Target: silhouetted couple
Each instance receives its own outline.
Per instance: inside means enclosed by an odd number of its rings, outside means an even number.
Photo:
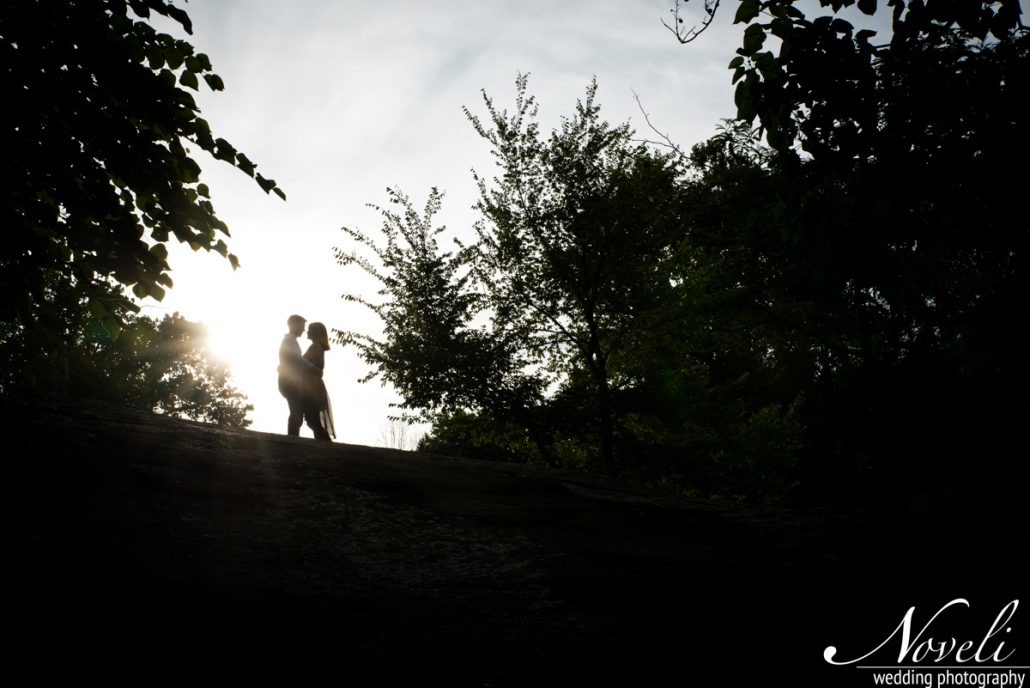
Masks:
[[[286,398],[289,406],[288,435],[298,437],[301,424],[305,421],[312,430],[316,439],[330,441],[335,435],[330,403],[323,379],[324,363],[324,352],[330,348],[326,328],[323,323],[313,322],[307,327],[307,337],[312,343],[302,356],[297,338],[304,333],[306,320],[298,315],[291,315],[287,322],[289,331],[283,338],[279,351],[278,384],[280,393]]]

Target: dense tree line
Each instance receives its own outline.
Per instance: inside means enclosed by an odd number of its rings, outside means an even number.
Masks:
[[[359,262],[383,281],[382,301],[371,304],[388,325],[382,339],[347,333],[377,374],[401,390],[403,408],[435,423],[423,448],[501,459],[593,468],[675,485],[699,493],[751,499],[941,497],[952,489],[1003,485],[1022,470],[1020,427],[1030,369],[1021,350],[1029,334],[1028,234],[1022,206],[1030,176],[1011,170],[1028,154],[1022,100],[1030,73],[1030,40],[1013,2],[956,3],[891,1],[893,35],[881,44],[834,13],[851,2],[826,3],[828,15],[809,19],[788,0],[742,1],[734,18],[745,26],[743,45],[729,65],[737,84],[737,120],[684,157],[635,143],[628,128],[602,121],[592,85],[577,110],[546,138],[539,132],[524,78],[518,82],[513,114],[485,99],[486,119],[467,113],[501,168],[492,180],[479,177],[481,218],[474,243],[443,250],[432,218],[441,200],[435,190],[422,214],[399,192],[384,220],[385,246],[356,231],[351,235],[377,255],[378,263],[341,251],[341,263]],[[874,14],[876,2],[860,2],[859,10]]]
[[[384,319],[383,337],[345,333],[378,375],[401,391],[403,409],[434,423],[424,448],[506,460],[584,467],[673,485],[697,493],[755,499],[943,496],[959,487],[988,494],[1019,483],[1030,368],[1022,349],[1030,334],[1027,224],[1022,206],[1030,181],[1018,168],[1028,156],[1024,94],[1030,90],[1030,38],[1017,1],[824,0],[822,14],[809,17],[790,0],[739,0],[732,20],[744,26],[742,44],[730,62],[737,118],[687,155],[654,149],[601,117],[594,85],[556,131],[542,133],[525,78],[517,81],[515,108],[509,113],[484,96],[485,115],[465,112],[499,163],[497,176],[476,176],[480,195],[474,241],[446,248],[435,220],[443,195],[433,190],[421,211],[402,193],[392,191],[380,239],[348,230],[366,255],[340,251],[340,262],[359,265],[381,280],[381,300],[364,300]],[[205,356],[197,327],[174,315],[159,322],[136,315],[136,298],[160,297],[171,282],[165,244],[170,238],[232,257],[190,149],[202,149],[250,174],[265,192],[283,192],[202,120],[189,90],[223,87],[205,55],[146,23],[155,12],[191,28],[186,14],[165,0],[6,4],[0,14],[0,87],[10,98],[1,131],[6,156],[0,217],[9,235],[0,254],[0,275],[9,294],[0,310],[1,394],[91,395],[230,424],[245,424],[246,407],[222,370]],[[854,25],[840,14],[851,7],[867,15],[890,12],[890,37]],[[703,29],[678,34],[685,42],[698,39]]]

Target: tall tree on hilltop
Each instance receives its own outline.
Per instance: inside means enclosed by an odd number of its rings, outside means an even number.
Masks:
[[[403,406],[444,412],[483,411],[523,424],[547,457],[554,440],[554,424],[541,419],[547,396],[579,379],[591,390],[587,422],[597,442],[595,460],[610,467],[620,412],[612,396],[624,381],[618,373],[621,360],[633,356],[644,332],[664,326],[663,311],[681,230],[677,206],[676,181],[679,171],[672,160],[633,142],[627,125],[613,127],[600,119],[593,83],[571,117],[547,138],[539,133],[534,99],[526,94],[526,77],[518,78],[515,112],[499,111],[484,93],[487,122],[465,111],[478,133],[491,144],[501,172],[490,182],[479,176],[481,220],[476,225],[477,242],[452,253],[439,254],[430,220],[440,201],[434,194],[422,219],[407,206],[403,215],[387,213],[385,248],[356,231],[351,236],[374,250],[388,271],[382,275],[367,262],[362,264],[382,281],[387,302],[374,307],[387,324],[385,341],[349,334],[376,373],[395,385],[405,399]],[[361,262],[356,256],[339,253],[341,263]]]
[[[572,115],[546,139],[539,136],[534,99],[526,94],[526,77],[519,77],[514,113],[499,110],[484,96],[489,119],[486,123],[465,110],[477,132],[490,143],[501,170],[490,182],[477,175],[482,219],[475,228],[479,239],[472,252],[472,272],[491,306],[493,330],[517,336],[547,375],[546,384],[563,386],[581,375],[592,395],[592,412],[602,465],[612,465],[619,412],[612,395],[626,381],[619,374],[621,363],[636,356],[643,334],[666,326],[674,267],[682,234],[677,179],[681,172],[673,160],[633,142],[629,125],[611,126],[600,118],[594,81]]]

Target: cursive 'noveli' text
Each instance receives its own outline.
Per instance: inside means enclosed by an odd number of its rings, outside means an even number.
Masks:
[[[994,638],[1002,633],[1011,631],[1009,624],[1018,606],[1018,600],[1014,600],[1005,605],[995,618],[993,623],[978,643],[974,640],[960,641],[954,637],[935,639],[927,630],[941,614],[949,608],[958,605],[969,607],[969,601],[960,597],[944,605],[913,636],[913,622],[916,606],[910,607],[899,624],[880,644],[864,655],[847,661],[836,661],[837,648],[833,646],[826,647],[823,654],[824,660],[831,664],[840,666],[858,663],[873,656],[900,634],[900,644],[897,659],[899,665],[907,661],[918,663],[925,661],[939,663],[947,659],[960,663],[1001,663],[1011,656],[1014,650],[1004,651],[1005,642]]]

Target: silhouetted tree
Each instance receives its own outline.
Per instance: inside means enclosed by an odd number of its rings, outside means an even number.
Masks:
[[[104,373],[109,380],[96,385],[112,400],[169,415],[232,427],[247,427],[251,423],[245,416],[254,406],[247,404],[244,395],[231,384],[231,373],[228,364],[215,358],[207,348],[207,332],[202,324],[189,321],[177,313],[164,316],[159,322],[144,316],[130,316],[122,336],[113,341],[103,335],[88,342],[91,361],[104,361]]]
[[[387,246],[380,249],[358,232],[351,235],[377,252],[388,272],[380,276],[390,301],[375,308],[387,324],[384,342],[354,337],[367,361],[400,390],[407,407],[449,411],[476,409],[525,424],[546,455],[553,440],[553,422],[541,417],[545,398],[556,388],[573,386],[590,392],[581,420],[596,442],[595,455],[604,466],[612,463],[619,412],[612,395],[623,382],[617,374],[620,359],[633,356],[642,333],[664,326],[663,303],[671,287],[669,279],[681,232],[677,208],[677,169],[672,160],[632,142],[628,125],[613,127],[600,119],[593,83],[574,114],[546,139],[539,135],[534,99],[526,94],[526,77],[519,77],[515,113],[500,112],[484,94],[489,119],[486,123],[466,111],[476,131],[490,143],[502,172],[491,184],[479,176],[481,221],[476,225],[477,241],[453,254],[438,254],[429,217],[440,205],[433,195],[422,219],[407,207],[403,216],[387,213]],[[477,317],[489,322],[477,327]],[[356,259],[341,255],[342,263]]]
[[[603,464],[612,463],[619,411],[612,395],[627,381],[618,374],[621,361],[637,356],[643,336],[667,326],[672,273],[682,235],[677,178],[681,173],[673,160],[633,142],[628,124],[613,127],[599,118],[595,82],[588,88],[585,100],[578,103],[574,114],[546,139],[539,136],[534,99],[526,95],[526,77],[518,79],[515,112],[498,111],[484,94],[489,120],[485,123],[465,110],[477,132],[490,143],[502,172],[490,182],[477,175],[483,219],[476,226],[478,241],[470,253],[472,273],[483,290],[492,313],[492,331],[518,340],[542,373],[545,386],[578,384],[591,391],[585,421],[595,425],[599,456]]]
[[[21,330],[0,330],[0,394],[11,397],[41,396],[76,399],[95,399],[160,413],[233,427],[246,427],[251,423],[245,416],[253,408],[232,384],[230,369],[226,363],[215,358],[208,350],[205,329],[201,324],[188,321],[177,313],[158,320],[133,314],[123,316],[124,327],[117,338],[86,310],[83,297],[70,293],[72,289],[61,280],[55,280],[53,289],[57,290],[47,324],[58,332],[65,344],[59,349],[50,348],[23,336]]]

